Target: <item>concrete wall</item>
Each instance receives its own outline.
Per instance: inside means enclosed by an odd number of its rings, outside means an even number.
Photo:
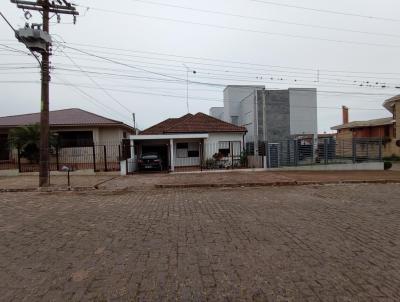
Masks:
[[[209,111],[209,115],[218,119],[223,120],[224,120],[224,107],[211,107]]]
[[[258,91],[258,116],[259,138],[260,140],[275,141],[279,141],[288,139],[290,135],[290,115],[289,90],[274,90],[272,91]],[[261,96],[264,92],[265,97]],[[265,98],[265,105],[263,102]]]
[[[263,86],[227,86],[224,91],[224,108],[211,108],[210,113],[213,116],[218,118],[222,116],[222,120],[240,125],[246,127],[248,131],[246,138],[248,142],[257,140],[261,141],[265,139],[272,141],[287,140],[291,135],[308,134],[314,134],[315,138],[318,132],[317,111],[317,93],[316,89],[295,88],[286,90],[265,90]],[[256,102],[255,98],[254,92],[256,92]]]
[[[232,85],[226,87],[224,91],[224,121],[232,123],[232,116],[236,116],[239,117],[240,113],[240,104],[242,100],[251,94],[257,89],[261,89],[265,86],[238,86]]]
[[[244,126],[247,130],[248,131],[245,137],[245,140],[249,142],[253,142],[255,140],[256,134],[257,125],[254,121],[255,117],[255,98],[253,94],[242,100],[240,107],[239,125]]]
[[[317,89],[289,88],[290,112],[290,134],[293,135],[308,134],[312,134],[317,135],[318,133],[317,100]]]

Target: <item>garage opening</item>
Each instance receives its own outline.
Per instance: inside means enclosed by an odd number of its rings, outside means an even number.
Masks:
[[[168,145],[142,145],[142,155],[148,153],[157,153],[161,159],[162,163],[162,170],[165,171],[169,169],[169,160]]]

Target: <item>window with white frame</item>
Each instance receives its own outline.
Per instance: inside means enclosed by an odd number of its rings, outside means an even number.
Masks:
[[[196,142],[191,142],[189,143],[177,143],[176,148],[176,153],[177,158],[188,158],[199,157],[199,144]]]
[[[222,154],[224,157],[228,157],[230,153],[230,142],[226,141],[220,141],[218,145],[218,153]]]

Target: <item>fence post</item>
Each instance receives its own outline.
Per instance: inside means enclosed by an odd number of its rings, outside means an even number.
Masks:
[[[328,141],[325,137],[324,142],[324,164],[327,165],[328,163]]]
[[[103,146],[104,150],[104,158],[105,172],[107,172],[107,154],[106,145]]]
[[[269,154],[270,150],[269,149],[269,145],[268,141],[265,141],[265,157],[266,157],[264,162],[264,158],[263,160],[263,168],[265,169],[269,168],[270,164],[269,166]],[[265,164],[265,168],[264,166]]]
[[[92,149],[93,147],[92,151],[93,157],[93,170],[96,171],[96,158],[95,145],[93,143]]]
[[[382,149],[383,141],[381,136],[379,143],[379,148],[378,153],[379,151],[378,157],[379,155],[379,161],[382,161]]]
[[[17,151],[17,161],[19,173],[23,172],[20,170],[22,170],[21,167],[21,160],[20,149],[18,146]]]
[[[354,137],[352,140],[352,151],[353,159],[353,163],[356,163],[357,158],[356,151],[357,153],[356,146],[356,142]]]
[[[57,144],[56,149],[56,168],[58,172],[60,170],[59,165],[59,148]]]

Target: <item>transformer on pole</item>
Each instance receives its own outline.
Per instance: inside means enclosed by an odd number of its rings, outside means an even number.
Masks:
[[[49,94],[50,72],[50,60],[52,40],[50,34],[49,28],[50,14],[56,15],[59,22],[60,16],[65,14],[72,15],[74,23],[76,22],[76,17],[79,13],[74,6],[66,0],[59,0],[55,1],[45,0],[30,1],[22,0],[9,0],[19,8],[24,10],[25,19],[32,17],[30,11],[39,11],[42,15],[42,24],[28,24],[22,29],[15,30],[15,34],[18,40],[22,43],[33,53],[39,53],[42,57],[41,64],[41,107],[40,130],[40,160],[39,183],[39,187],[49,186],[49,172],[50,168],[49,157]]]

